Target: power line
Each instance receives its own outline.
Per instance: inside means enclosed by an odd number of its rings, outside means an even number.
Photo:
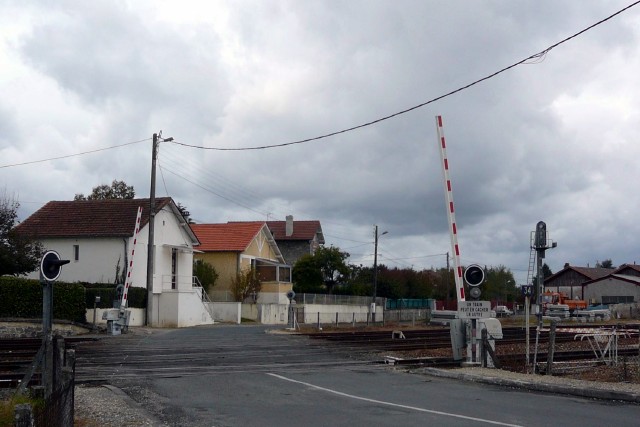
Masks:
[[[196,186],[208,192],[228,201],[251,211],[259,214],[265,217],[267,213],[256,210],[250,207],[233,200],[218,193],[183,176],[171,170],[166,168],[161,168],[164,170],[175,176]]]
[[[358,125],[337,131],[315,137],[290,142],[268,145],[238,148],[220,147],[205,147],[179,142],[174,140],[172,143],[192,148],[220,151],[243,151],[269,149],[301,144],[327,138],[373,125],[407,113],[433,103],[467,89],[482,82],[486,81],[522,64],[530,64],[542,62],[548,52],[557,47],[608,21],[618,15],[639,4],[640,0],[637,1],[601,20],[554,44],[539,52],[529,56],[519,61],[461,87],[417,105],[383,117]]]
[[[151,140],[151,138],[147,138],[141,140],[135,141],[113,146],[101,148],[93,150],[72,154],[50,158],[20,163],[11,164],[5,165],[1,165],[0,169],[18,166],[21,166],[38,163],[45,162],[53,160],[57,160],[99,152],[122,147],[139,143]]]

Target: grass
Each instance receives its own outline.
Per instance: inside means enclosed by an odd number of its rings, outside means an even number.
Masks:
[[[42,399],[36,399],[23,395],[15,395],[17,396],[12,396],[5,400],[0,401],[0,427],[10,427],[14,426],[15,412],[15,407],[16,405],[28,403],[35,409],[42,407],[43,403]]]

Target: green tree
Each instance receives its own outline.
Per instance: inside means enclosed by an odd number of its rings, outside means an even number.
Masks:
[[[129,186],[123,181],[113,180],[111,185],[103,184],[93,188],[91,194],[87,196],[81,193],[74,196],[74,200],[94,200],[117,199],[133,199],[135,196],[135,191],[133,186]]]
[[[319,293],[323,286],[327,293],[332,293],[333,289],[338,285],[345,284],[351,272],[350,266],[345,262],[349,255],[347,252],[340,251],[338,247],[331,246],[328,248],[320,246],[313,255],[306,255],[300,258],[293,267],[292,276],[296,292],[312,292]]]
[[[310,254],[306,254],[299,259],[293,267],[292,272],[293,288],[296,293],[321,293],[323,290],[323,277],[316,258]]]
[[[239,273],[232,279],[231,290],[235,300],[241,302],[250,296],[256,295],[260,292],[262,284],[255,273],[255,270],[251,268],[247,268]]]
[[[358,265],[348,265],[349,273],[343,285],[334,289],[334,293],[339,293],[347,295],[368,296],[372,296],[373,272],[373,268],[368,266]]]
[[[516,282],[512,273],[509,269],[501,265],[496,267],[485,267],[485,281],[481,286],[482,294],[481,299],[488,299],[497,300],[503,303],[510,301],[514,301],[518,294],[516,286]]]
[[[314,255],[318,266],[322,275],[323,281],[328,293],[332,293],[333,288],[338,284],[344,283],[344,282],[350,271],[346,261],[349,256],[349,253],[341,251],[337,247],[331,246],[328,248],[322,246],[319,247]]]
[[[19,207],[19,203],[15,198],[7,196],[6,193],[0,198],[0,276],[5,275],[12,275],[16,276],[36,270],[44,251],[41,244],[28,236],[21,235],[16,232],[14,227],[17,222],[17,211]]]
[[[193,264],[193,275],[198,278],[199,281],[202,286],[207,292],[211,292],[216,283],[219,276],[213,265],[202,260],[195,260]]]
[[[601,262],[596,262],[596,268],[601,268],[614,269],[615,267],[611,259],[606,259]]]

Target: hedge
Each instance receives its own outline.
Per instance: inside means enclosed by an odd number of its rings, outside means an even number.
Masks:
[[[0,280],[0,318],[8,318],[12,317],[23,318],[42,318],[43,302],[43,296],[42,286],[38,280],[19,278],[4,275]],[[54,282],[53,287],[53,319],[64,319],[77,322],[86,323],[85,287],[76,283]]]
[[[58,281],[53,284],[53,318],[73,321],[82,323],[86,323],[86,309],[94,306],[95,296],[100,296],[101,300],[97,308],[112,308],[116,293],[116,285],[111,284],[69,283]],[[42,318],[42,286],[38,280],[4,276],[0,278],[0,318]],[[130,287],[128,294],[128,307],[135,308],[146,308],[147,293],[145,288]]]
[[[91,309],[94,307],[95,297],[100,295],[101,299],[96,306],[103,309],[112,308],[116,299],[116,286],[111,284],[90,284],[85,286],[86,307]],[[146,288],[130,287],[128,292],[127,299],[129,308],[145,308],[147,296]]]

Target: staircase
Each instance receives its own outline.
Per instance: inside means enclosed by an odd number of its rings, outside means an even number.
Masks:
[[[211,317],[211,319],[214,319],[214,315],[213,304],[208,295],[201,284],[199,280],[196,276],[192,276],[192,286],[196,291],[200,293],[201,297],[201,301],[204,307]]]

